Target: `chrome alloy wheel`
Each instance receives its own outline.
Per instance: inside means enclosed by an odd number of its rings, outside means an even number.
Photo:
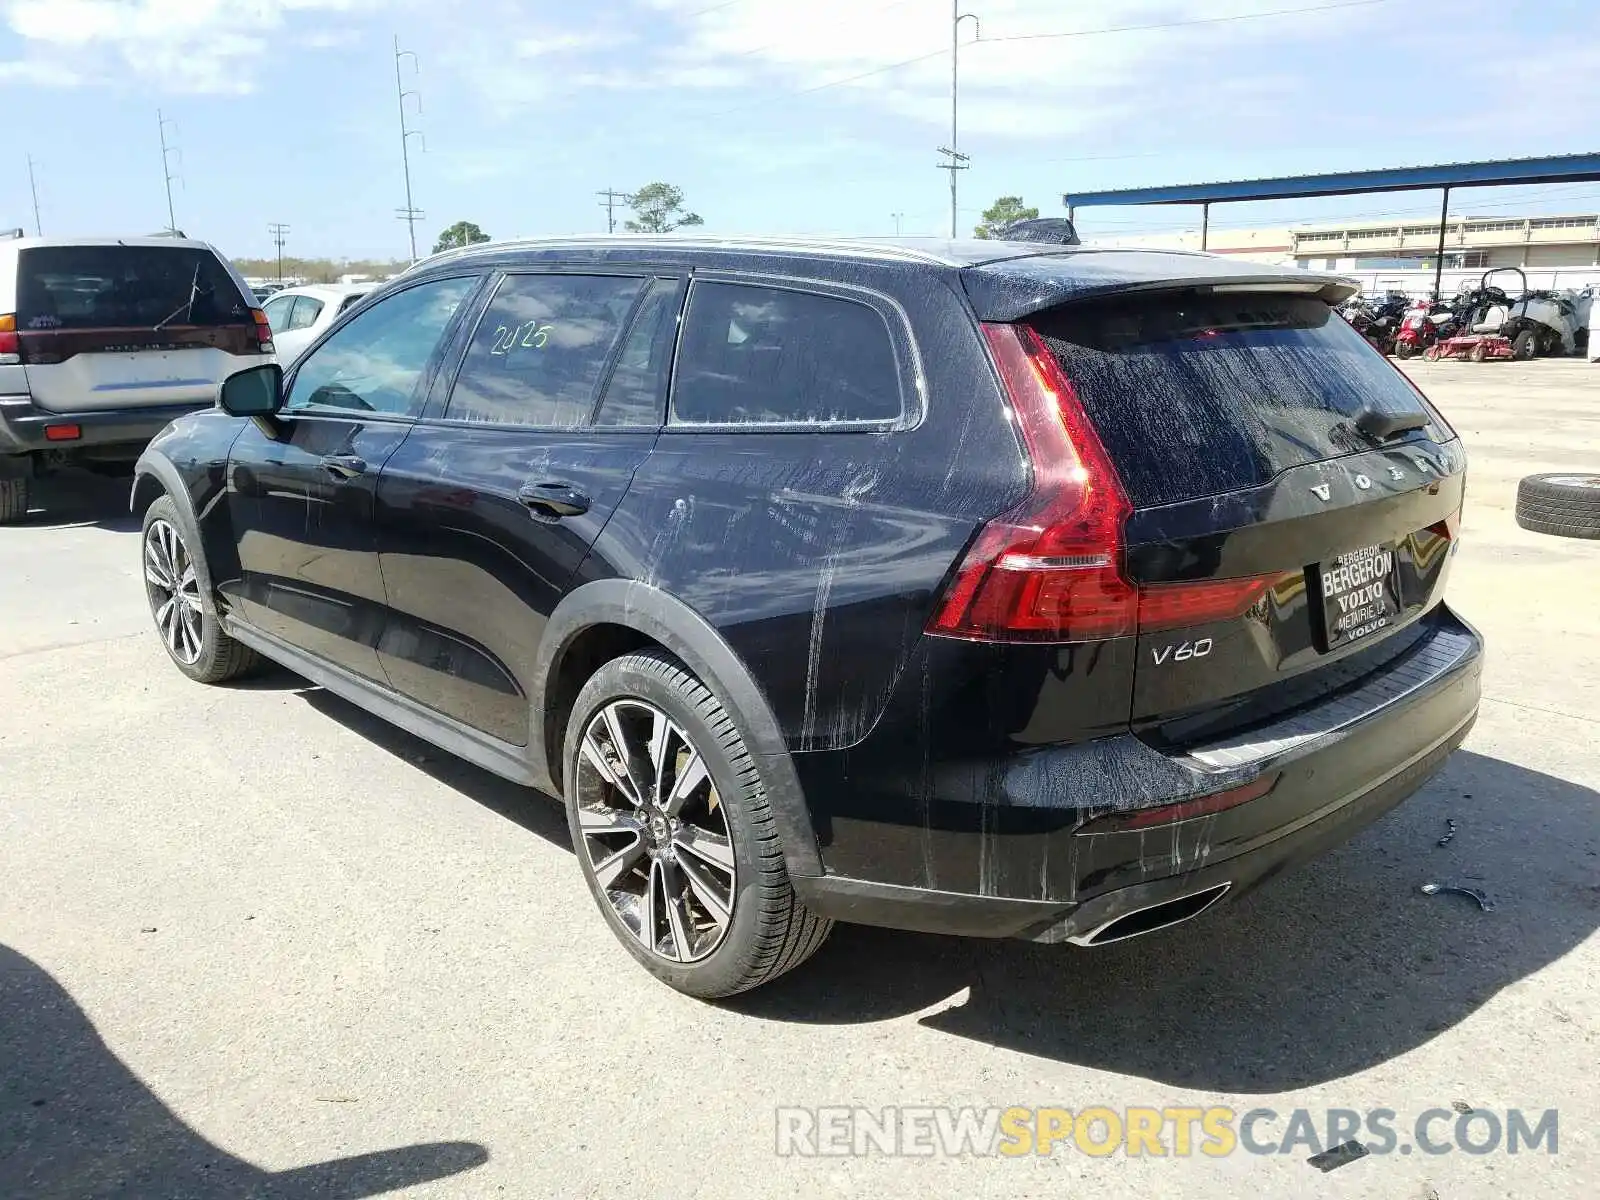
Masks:
[[[154,620],[172,656],[185,665],[197,663],[202,651],[202,609],[200,587],[194,564],[176,528],[166,520],[156,520],[150,524],[144,535],[144,569],[147,592]]]
[[[581,849],[613,911],[645,948],[671,963],[690,963],[706,958],[722,943],[731,922],[737,879],[728,818],[703,758],[686,733],[654,705],[634,698],[608,702],[591,718],[580,743],[575,783]]]

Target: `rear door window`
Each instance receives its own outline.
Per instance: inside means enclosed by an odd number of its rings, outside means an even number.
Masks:
[[[549,428],[570,428],[588,423],[600,379],[646,280],[636,277],[561,275],[507,275],[481,318],[456,379],[445,413],[447,419]]]
[[[655,279],[640,305],[607,384],[595,420],[597,426],[660,426],[676,331],[681,296],[677,280]]]
[[[1057,357],[1094,424],[1135,506],[1151,506],[1265,484],[1287,468],[1373,448],[1353,423],[1364,409],[1399,412],[1428,411],[1415,390],[1343,319],[1319,299],[1278,294],[1203,294],[1191,292],[1070,305],[1029,319]]]
[[[294,307],[286,325],[286,331],[307,328],[315,323],[324,306],[322,301],[309,296],[300,296],[295,299]]]
[[[285,332],[289,327],[289,322],[291,313],[296,297],[292,296],[280,296],[267,301],[263,306],[263,310],[267,317],[270,327],[276,332]]]
[[[252,323],[251,306],[222,262],[209,250],[180,246],[97,245],[93,246],[40,246],[18,251],[17,318],[19,330],[186,327],[211,327]]]
[[[884,316],[868,304],[839,296],[785,288],[700,280],[692,288],[673,388],[672,419],[675,424],[752,425],[895,421],[904,410],[895,348]]]

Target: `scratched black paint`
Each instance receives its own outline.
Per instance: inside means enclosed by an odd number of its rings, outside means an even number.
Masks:
[[[646,625],[685,655],[711,637],[749,672],[762,727],[774,729],[800,790],[770,789],[776,803],[803,805],[828,878],[807,881],[806,898],[832,914],[891,923],[1064,937],[1075,905],[1157,885],[1175,894],[1225,868],[1239,885],[1279,870],[1313,825],[1325,844],[1332,811],[1370,814],[1406,795],[1465,733],[1478,699],[1475,648],[1388,715],[1271,761],[1283,778],[1270,797],[1219,818],[1143,835],[1094,833],[1097,815],[1175,801],[1248,782],[1266,768],[1203,769],[1187,756],[1211,740],[1279,728],[1394,670],[1414,669],[1443,638],[1478,643],[1440,601],[1450,545],[1428,528],[1459,510],[1465,457],[1444,431],[1293,468],[1258,486],[1138,510],[1127,525],[1126,573],[1146,584],[1306,569],[1334,552],[1387,539],[1397,542],[1404,613],[1392,635],[1327,656],[1316,646],[1303,588],[1275,591],[1262,609],[1207,632],[1212,670],[1163,675],[1149,666],[1153,635],[1070,645],[980,644],[925,635],[926,620],[977,530],[1025,496],[1032,475],[977,325],[980,319],[1017,319],[1111,291],[1283,276],[1202,257],[956,243],[931,247],[952,261],[854,251],[662,240],[466,250],[425,266],[402,281],[476,272],[481,278],[420,380],[416,418],[294,413],[252,423],[210,413],[174,423],[142,463],[135,503],[174,490],[202,537],[220,610],[235,629],[255,627],[437,715],[439,740],[461,749],[492,744],[530,780],[560,787],[535,697],[560,696],[545,623],[572,633],[563,599],[591,581],[630,580],[630,597],[673,596]],[[661,278],[680,313],[690,308],[694,279],[740,279],[857,297],[883,315],[903,388],[899,419],[798,428],[686,429],[667,422],[671,353],[650,355],[654,384],[630,368],[630,414],[658,399],[654,424],[558,430],[449,421],[448,397],[477,322],[501,273],[536,271]],[[939,891],[971,918],[917,917],[859,894],[881,884]],[[583,509],[563,516],[528,502],[533,484],[567,484]],[[352,478],[327,473],[326,457],[359,458],[367,469]],[[981,908],[991,898],[1029,905],[1026,918]],[[837,877],[856,890],[848,905],[826,886]],[[627,624],[631,600],[603,619]]]

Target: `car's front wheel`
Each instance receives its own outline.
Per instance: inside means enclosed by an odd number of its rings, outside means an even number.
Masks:
[[[145,512],[142,536],[142,566],[149,605],[157,631],[170,658],[185,675],[201,683],[220,683],[240,676],[254,668],[260,660],[254,651],[223,632],[193,548],[188,544],[176,506],[170,496],[160,496]]]
[[[613,933],[652,974],[682,992],[704,998],[725,997],[760,985],[800,964],[820,947],[832,924],[804,908],[792,889],[759,773],[730,715],[711,692],[677,660],[660,652],[641,652],[611,661],[594,674],[578,695],[565,739],[566,801],[571,835],[588,885]]]

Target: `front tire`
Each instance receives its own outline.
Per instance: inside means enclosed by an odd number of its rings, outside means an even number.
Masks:
[[[731,716],[704,684],[664,651],[625,655],[602,666],[579,692],[565,736],[566,802],[571,836],[589,889],[615,935],[650,973],[677,990],[706,1000],[726,997],[764,984],[803,962],[819,948],[833,924],[804,908],[791,887],[761,776]]]
[[[1538,338],[1537,334],[1530,330],[1523,330],[1517,334],[1513,344],[1513,358],[1518,361],[1527,361],[1536,357],[1539,351]]]
[[[141,561],[151,613],[166,652],[180,671],[193,680],[213,685],[243,676],[256,667],[260,659],[253,650],[227,635],[220,625],[201,561],[189,545],[177,507],[170,496],[162,495],[147,508],[143,523]]]

